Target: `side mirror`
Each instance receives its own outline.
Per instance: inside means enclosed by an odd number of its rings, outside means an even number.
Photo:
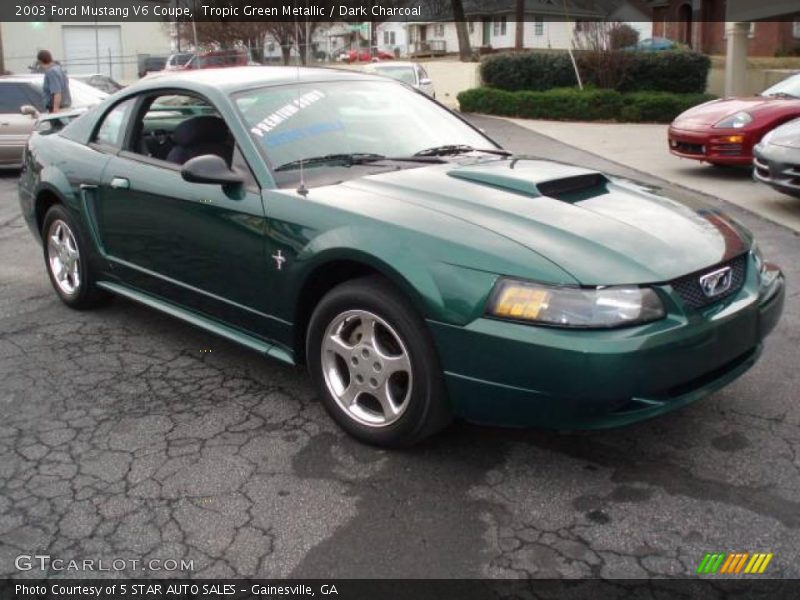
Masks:
[[[39,111],[35,107],[31,105],[22,105],[20,108],[20,114],[31,116],[33,118],[38,118],[40,115]]]
[[[240,184],[244,184],[244,178],[240,173],[230,169],[224,159],[217,155],[209,154],[195,157],[187,161],[183,166],[181,170],[182,177],[185,181],[193,183],[216,184],[226,186]]]
[[[432,84],[432,80],[429,78],[422,78],[419,80],[419,84],[422,85],[428,85]]]

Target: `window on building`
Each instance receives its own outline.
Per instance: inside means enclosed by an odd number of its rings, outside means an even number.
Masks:
[[[506,30],[507,20],[505,16],[494,20],[493,23],[493,36],[506,36]]]
[[[535,17],[534,26],[534,33],[536,36],[540,36],[544,35],[544,21],[543,17]]]
[[[436,24],[434,28],[434,35],[439,38],[445,37],[444,36],[444,24]]]
[[[468,24],[468,29],[470,34],[474,33],[475,27],[475,22],[473,21],[469,21]],[[797,25],[797,24],[798,23],[794,24]]]
[[[793,23],[793,37],[798,38],[800,38],[800,19],[795,19]]]

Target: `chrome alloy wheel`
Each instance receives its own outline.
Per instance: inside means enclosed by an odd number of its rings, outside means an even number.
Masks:
[[[336,316],[327,327],[321,345],[321,363],[326,386],[342,410],[351,418],[359,423],[374,427],[385,427],[397,421],[404,413],[409,403],[413,383],[410,357],[407,349],[397,332],[384,320],[376,315],[363,310],[350,310]]]
[[[50,226],[46,240],[48,261],[49,267],[55,281],[62,293],[72,295],[78,291],[81,283],[80,257],[78,247],[73,233],[64,221],[57,219]]]

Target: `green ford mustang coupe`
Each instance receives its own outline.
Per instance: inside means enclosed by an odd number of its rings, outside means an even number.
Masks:
[[[42,241],[44,260],[55,291],[67,305],[82,310],[117,294],[138,301],[287,363],[307,365],[325,407],[340,426],[362,441],[387,446],[408,445],[444,427],[455,416],[478,422],[569,429],[624,425],[673,410],[721,388],[752,366],[782,310],[785,285],[780,269],[763,260],[749,232],[717,210],[678,203],[647,187],[587,169],[509,154],[458,116],[403,84],[367,74],[339,70],[249,67],[156,76],[126,89],[60,129],[42,121],[27,146],[20,184],[21,208],[34,235]]]

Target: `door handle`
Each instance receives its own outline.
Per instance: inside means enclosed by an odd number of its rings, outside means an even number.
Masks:
[[[130,189],[130,183],[127,178],[119,177],[113,177],[110,183],[110,187],[114,189]]]

